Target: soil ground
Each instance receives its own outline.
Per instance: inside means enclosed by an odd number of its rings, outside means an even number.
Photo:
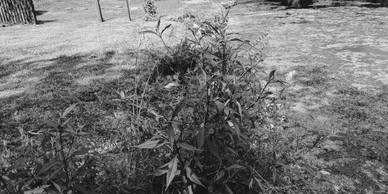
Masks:
[[[319,167],[324,177],[336,183],[338,193],[388,193],[388,96],[388,8],[373,7],[368,4],[357,4],[337,7],[327,6],[324,2],[308,9],[287,9],[274,3],[245,0],[232,9],[229,22],[231,31],[240,33],[243,38],[253,40],[267,34],[268,47],[265,52],[266,56],[262,65],[268,70],[277,69],[279,78],[289,77],[286,90],[279,99],[286,104],[293,129],[322,131],[328,134],[327,138],[316,148],[304,156],[307,161]],[[136,33],[142,29],[153,28],[156,22],[144,22],[141,2],[136,0],[131,2],[132,22],[128,21],[125,2],[116,0],[101,0],[102,11],[106,22],[102,23],[98,22],[93,0],[77,1],[44,0],[35,2],[39,23],[35,26],[11,26],[0,29],[0,100],[3,104],[3,115],[10,103],[21,96],[35,93],[42,90],[41,86],[53,72],[67,72],[68,68],[81,69],[94,66],[97,70],[89,69],[80,76],[74,72],[68,74],[76,77],[75,82],[82,86],[88,85],[92,80],[111,80],[120,77],[122,69],[132,69],[137,65],[130,56],[131,50],[149,47],[152,37],[142,36]],[[157,6],[162,16],[162,25],[172,23],[173,27],[167,32],[166,40],[173,43],[184,36],[184,26],[180,23],[171,20],[186,8],[206,12],[211,2],[186,3],[182,1],[157,1]]]

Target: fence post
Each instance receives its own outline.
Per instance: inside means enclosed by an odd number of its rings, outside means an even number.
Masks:
[[[131,21],[132,21],[130,12],[130,8],[128,0],[126,0],[127,9],[130,22]]]
[[[102,14],[100,5],[99,0],[96,0],[96,6],[100,21],[103,22],[104,22],[104,20]]]

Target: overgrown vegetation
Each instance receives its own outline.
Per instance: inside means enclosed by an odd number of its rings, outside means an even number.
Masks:
[[[163,27],[159,19],[155,29],[140,32],[159,37],[164,47],[131,53],[134,58],[145,58],[136,70],[126,70],[124,77],[113,81],[95,82],[89,86],[73,88],[73,76],[83,77],[76,70],[70,71],[74,65],[70,63],[80,59],[69,60],[65,57],[58,59],[68,71],[51,72],[47,79],[48,84],[40,87],[41,93],[35,94],[36,102],[27,97],[14,101],[10,100],[1,113],[3,143],[1,147],[1,193],[188,193],[336,193],[337,183],[327,179],[317,166],[304,159],[304,155],[309,154],[327,138],[327,133],[305,128],[296,123],[289,127],[291,122],[284,114],[285,108],[273,95],[270,89],[275,86],[284,86],[284,81],[277,79],[275,70],[269,71],[264,78],[262,71],[262,50],[266,45],[263,37],[256,41],[243,40],[227,31],[227,18],[230,7],[226,6],[224,10],[214,17],[203,19],[184,15],[191,36],[172,46],[164,40],[163,35],[170,25]],[[301,79],[301,83],[312,87],[327,82],[320,75],[310,80]],[[339,103],[338,110],[354,115]],[[387,157],[379,150],[379,160],[385,161]],[[93,73],[98,74],[106,68],[102,66]],[[12,127],[19,130],[10,133]]]

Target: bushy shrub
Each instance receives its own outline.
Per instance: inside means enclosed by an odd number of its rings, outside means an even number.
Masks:
[[[290,157],[286,155],[286,151],[280,153],[262,146],[263,139],[259,134],[269,135],[264,129],[269,129],[283,120],[280,111],[272,101],[266,98],[272,93],[267,90],[272,83],[282,83],[275,78],[275,70],[271,71],[267,79],[259,78],[257,73],[260,68],[259,64],[262,60],[259,53],[264,44],[254,43],[234,37],[227,33],[227,23],[228,9],[219,16],[199,23],[194,22],[189,29],[192,34],[192,38],[187,38],[175,47],[168,46],[163,39],[163,33],[170,25],[160,30],[160,20],[157,24],[156,31],[146,31],[140,32],[157,35],[164,44],[165,53],[154,57],[159,62],[155,67],[160,74],[152,74],[158,82],[152,92],[154,96],[150,102],[149,108],[157,121],[154,132],[150,138],[136,147],[142,149],[155,150],[161,154],[157,155],[165,164],[156,167],[153,175],[157,177],[163,177],[160,189],[164,189],[171,193],[249,193],[268,192],[274,189],[282,193],[282,186],[289,186],[293,184],[291,179],[283,180],[289,170],[280,161],[286,162]],[[288,141],[286,137],[278,137],[276,141]],[[164,85],[164,89],[159,89],[160,85]],[[270,137],[276,139],[276,135]]]

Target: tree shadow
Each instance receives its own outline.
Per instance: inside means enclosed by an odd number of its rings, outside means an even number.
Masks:
[[[35,10],[34,12],[36,16],[42,15],[48,12],[49,11],[41,10]]]
[[[102,54],[97,54],[93,53],[72,55],[64,55],[46,60],[42,60],[28,61],[22,60],[5,63],[0,63],[0,128],[9,129],[13,129],[17,127],[30,128],[39,128],[43,121],[42,117],[55,117],[72,104],[76,103],[83,107],[89,107],[86,113],[81,111],[77,118],[84,124],[86,128],[95,128],[96,123],[98,123],[102,113],[90,111],[97,107],[99,111],[103,111],[114,112],[118,107],[129,106],[122,102],[113,99],[120,99],[119,91],[123,91],[128,95],[136,91],[134,80],[134,76],[142,77],[145,73],[141,68],[134,68],[129,62],[124,64],[117,61],[116,54],[113,50]],[[138,60],[137,56],[127,55],[124,56],[134,61]]]
[[[244,5],[246,5],[255,6],[255,10],[259,11],[264,10],[262,11],[268,10],[272,10],[287,9],[287,7],[280,4],[280,0],[247,0],[239,2],[239,4]]]
[[[91,54],[79,55],[70,55],[72,56],[63,55],[52,59],[31,61],[26,62],[22,60],[13,61],[6,63],[0,64],[0,100],[3,97],[10,97],[14,95],[5,95],[6,91],[18,90],[24,90],[28,85],[30,89],[35,90],[30,92],[34,93],[37,89],[43,92],[48,88],[54,87],[58,87],[59,90],[64,87],[72,86],[73,83],[88,76],[98,76],[103,77],[106,70],[114,66],[110,61],[114,56],[116,52],[110,51],[100,55]]]
[[[37,20],[36,24],[38,25],[48,23],[55,22],[58,20]]]
[[[336,7],[358,7],[375,8],[388,7],[388,0],[336,0],[338,1],[333,1],[327,4],[319,5],[312,5],[311,7],[315,9],[325,8]]]

